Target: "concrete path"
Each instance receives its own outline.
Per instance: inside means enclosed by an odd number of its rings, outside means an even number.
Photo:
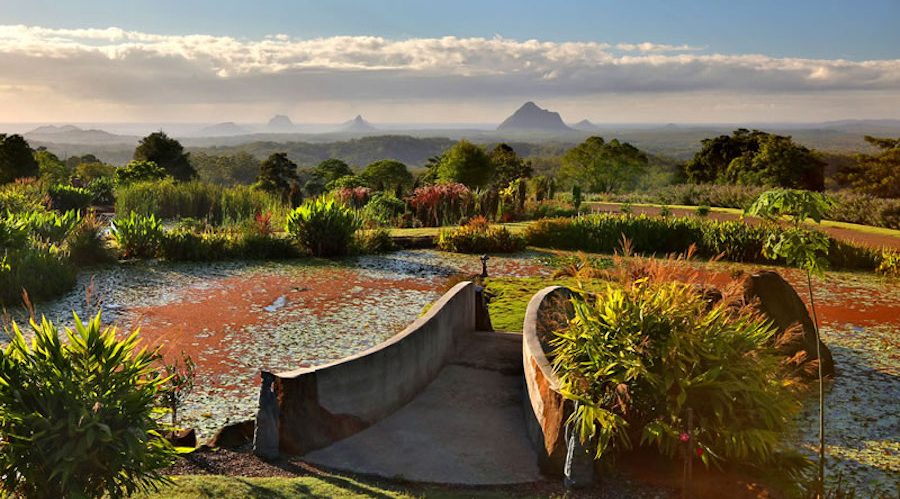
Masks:
[[[523,409],[523,377],[521,363],[521,335],[513,333],[493,333],[477,332],[462,348],[459,356],[441,370],[437,378],[415,399],[392,415],[361,432],[326,448],[309,453],[302,459],[330,468],[397,479],[448,484],[489,485],[533,482],[540,479],[536,455],[527,437]]]

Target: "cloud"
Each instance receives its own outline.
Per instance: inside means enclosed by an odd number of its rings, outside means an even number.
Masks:
[[[0,25],[0,87],[33,88],[68,99],[137,106],[223,105],[290,102],[414,100],[567,98],[574,99],[611,95],[729,92],[759,94],[861,92],[900,93],[900,60],[852,61],[717,54],[695,46],[648,43],[555,42],[501,38],[416,38],[393,40],[375,36],[339,36],[304,40],[280,34],[254,39],[206,35],[167,35],[129,31],[113,27],[101,29],[54,29],[36,26]]]

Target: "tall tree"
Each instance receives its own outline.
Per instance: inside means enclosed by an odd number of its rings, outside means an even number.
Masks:
[[[293,192],[299,189],[298,182],[297,165],[288,158],[286,153],[273,153],[265,160],[260,165],[259,175],[256,180],[262,188],[270,192],[277,193],[286,198]]]
[[[723,135],[712,139],[704,139],[702,149],[685,165],[685,173],[689,182],[700,183],[726,183],[748,185],[761,185],[822,191],[824,187],[824,171],[825,163],[819,159],[816,153],[805,147],[794,142],[791,137],[772,134],[756,130],[738,129],[730,136]]]
[[[900,139],[880,138],[865,136],[865,141],[881,150],[878,154],[857,154],[856,163],[840,167],[836,178],[839,183],[846,185],[859,192],[885,198],[900,198]]]
[[[518,178],[531,178],[533,171],[529,162],[522,159],[515,151],[512,147],[504,143],[500,143],[490,152],[490,159],[493,165],[495,172],[494,181],[495,185],[502,188],[508,185]]]
[[[456,182],[461,183],[471,188],[484,187],[492,182],[494,175],[494,166],[484,149],[466,140],[461,140],[442,155],[440,164],[437,169],[438,180],[442,182]]]
[[[344,176],[353,175],[353,172],[347,163],[339,159],[331,158],[319,163],[314,170],[314,173],[321,179],[321,183],[324,185],[334,181]]]
[[[164,132],[159,131],[142,138],[133,155],[133,159],[139,161],[152,161],[167,171],[169,175],[180,181],[186,181],[196,177],[196,172],[190,162],[189,153],[184,152],[183,146],[175,139],[168,137]]]
[[[616,138],[606,143],[602,137],[592,136],[574,148],[567,151],[563,158],[562,175],[578,185],[586,186],[589,192],[611,192],[625,188],[633,187],[646,172],[649,161],[645,153],[626,142],[619,142]]]
[[[8,183],[18,178],[29,177],[37,177],[40,173],[38,162],[34,159],[34,151],[23,137],[17,134],[8,135],[4,134],[0,134],[0,183]]]
[[[361,175],[372,189],[379,191],[390,192],[399,195],[403,189],[411,186],[414,180],[406,165],[398,161],[392,160],[381,160],[369,164],[363,171]]]
[[[53,153],[43,148],[39,148],[33,155],[39,166],[40,177],[52,183],[67,183],[71,174],[70,169]]]

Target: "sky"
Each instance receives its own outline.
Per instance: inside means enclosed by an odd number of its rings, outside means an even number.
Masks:
[[[900,119],[900,0],[756,0],[752,2],[635,0],[478,1],[224,0],[95,0],[0,0],[0,122],[262,122],[275,114],[286,114],[298,123],[337,123],[359,114],[376,123],[498,123],[526,100],[560,112],[568,123],[587,118],[597,123],[670,123],[806,122],[845,119]]]

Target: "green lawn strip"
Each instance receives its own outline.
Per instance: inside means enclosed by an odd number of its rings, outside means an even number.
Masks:
[[[497,330],[506,331],[522,331],[526,308],[533,295],[545,287],[554,285],[571,286],[575,285],[575,280],[570,278],[525,277],[524,278],[501,277],[484,279],[487,291],[493,295],[489,304],[489,311],[493,327]]]
[[[324,474],[315,476],[287,477],[243,477],[219,475],[192,475],[171,477],[174,483],[164,487],[155,493],[133,496],[137,498],[158,499],[219,498],[223,499],[268,498],[274,499],[306,497],[327,498],[416,498],[420,497],[437,498],[457,498],[467,497],[488,499],[514,497],[508,492],[487,489],[461,488],[457,490],[435,486],[418,486],[408,487],[394,484],[384,481],[354,478],[332,474]]]
[[[455,228],[455,226],[446,226],[444,227],[431,227],[409,228],[396,228],[390,229],[391,235],[395,237],[422,237],[426,236],[437,237],[441,230]],[[512,232],[517,233],[523,232],[530,222],[528,221],[524,221],[520,222],[514,222],[501,224]]]
[[[821,225],[826,226],[840,228],[862,232],[896,237],[900,237],[900,230],[852,223],[828,220],[823,220]],[[675,209],[696,210],[697,206],[683,205],[674,205],[647,203],[627,203],[596,201],[584,202],[585,206],[602,204],[619,206],[627,204],[636,207],[653,207],[660,208],[665,206],[671,209]],[[743,214],[743,210],[734,208],[716,207],[710,207],[711,212],[730,214],[739,216]]]

